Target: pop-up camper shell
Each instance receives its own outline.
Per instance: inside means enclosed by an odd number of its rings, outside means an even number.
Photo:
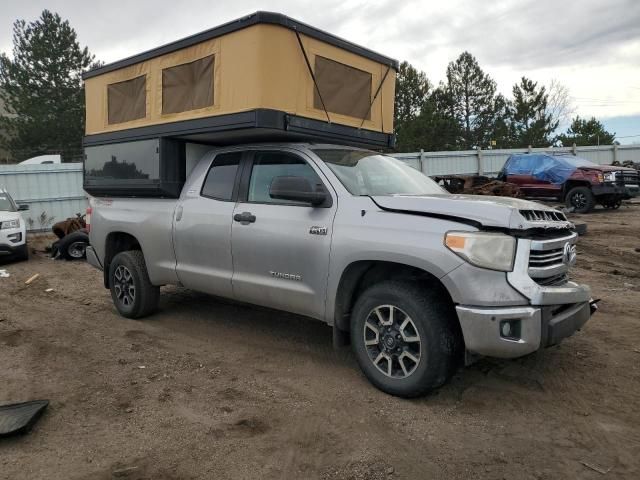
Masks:
[[[259,12],[241,19],[88,72],[84,75],[86,96],[85,190],[94,195],[131,195],[178,196],[191,158],[211,146],[260,141],[323,141],[381,149],[393,147],[393,114],[397,61],[280,14]]]

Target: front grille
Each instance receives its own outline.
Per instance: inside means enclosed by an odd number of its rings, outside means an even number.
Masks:
[[[621,178],[623,184],[626,185],[638,185],[639,183],[639,174],[636,172],[625,171],[621,172],[617,172],[616,178]]]
[[[570,252],[565,255],[565,249],[567,245],[575,243],[576,235],[575,233],[569,236],[558,237],[551,239],[532,241],[529,254],[528,271],[529,276],[538,284],[547,286],[552,285],[558,285],[566,282],[566,277],[569,267],[566,256],[569,256]]]
[[[520,213],[527,221],[534,222],[565,221],[567,221],[566,216],[562,212],[553,210],[520,210]]]
[[[551,277],[534,279],[535,282],[542,286],[560,286],[566,284],[568,281],[568,276],[565,272],[561,274],[557,275]]]
[[[562,262],[564,255],[564,247],[556,248],[551,250],[537,251],[532,250],[530,253],[529,266],[532,267],[545,267],[557,264]]]

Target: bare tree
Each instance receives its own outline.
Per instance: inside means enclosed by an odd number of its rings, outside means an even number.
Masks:
[[[576,109],[573,103],[573,100],[567,87],[559,82],[557,79],[552,79],[547,89],[548,98],[547,101],[546,114],[550,116],[553,123],[557,122],[561,126],[569,124]]]

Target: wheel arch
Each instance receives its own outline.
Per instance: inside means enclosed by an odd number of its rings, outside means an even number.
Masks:
[[[592,184],[588,181],[584,180],[569,180],[565,182],[563,188],[561,201],[565,201],[567,195],[571,189],[581,186],[591,188]]]
[[[107,236],[105,242],[105,250],[103,270],[104,274],[104,284],[105,288],[109,288],[109,274],[110,264],[113,258],[120,252],[131,250],[137,250],[142,251],[142,246],[135,236],[126,232],[119,231],[115,232],[110,232]]]
[[[362,292],[371,286],[386,280],[407,280],[423,284],[426,288],[437,289],[453,306],[453,300],[445,286],[436,275],[422,268],[405,263],[377,260],[357,260],[347,265],[343,270],[337,286],[333,311],[334,342],[338,345],[348,343],[348,333],[350,329],[351,312],[358,297]]]

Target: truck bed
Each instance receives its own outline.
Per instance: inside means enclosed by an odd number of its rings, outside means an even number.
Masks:
[[[105,249],[110,236],[117,235],[124,239],[132,237],[137,240],[145,253],[145,259],[151,283],[158,285],[179,282],[175,270],[176,265],[173,242],[173,225],[174,215],[178,200],[174,199],[122,198],[92,198],[90,202],[92,210],[90,237],[91,244],[96,251],[98,258],[104,259],[106,254]]]

